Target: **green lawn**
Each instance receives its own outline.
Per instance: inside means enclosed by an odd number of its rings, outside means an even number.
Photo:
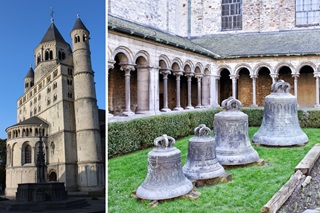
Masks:
[[[163,202],[153,209],[148,205],[148,201],[139,202],[138,200],[131,197],[131,193],[144,181],[147,171],[147,154],[151,149],[144,150],[108,160],[108,212],[113,213],[168,212],[182,213],[189,212],[200,213],[198,212],[229,213],[249,213],[260,212],[260,208],[273,196],[290,177],[294,172],[294,168],[312,147],[316,143],[320,142],[320,129],[306,129],[303,131],[309,136],[309,141],[304,147],[280,148],[275,148],[257,147],[253,145],[259,154],[260,158],[264,159],[266,163],[264,166],[253,166],[241,168],[226,169],[226,172],[232,174],[232,181],[227,183],[222,183],[217,185],[200,187],[195,190],[201,192],[201,196],[194,201],[184,198],[179,198]],[[186,162],[188,141],[192,136],[176,141],[175,147],[181,150],[182,156],[182,166]],[[250,139],[259,128],[249,128]]]

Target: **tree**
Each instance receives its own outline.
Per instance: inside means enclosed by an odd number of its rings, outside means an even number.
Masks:
[[[5,187],[6,177],[6,139],[0,139],[0,184],[2,185],[2,189],[3,191]]]

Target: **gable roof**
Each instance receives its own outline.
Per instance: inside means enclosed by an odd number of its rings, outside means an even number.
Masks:
[[[221,34],[217,35],[210,35],[192,39],[192,41],[202,46],[204,46],[211,51],[216,53],[225,58],[248,57],[277,56],[311,55],[320,55],[320,30],[312,29],[307,30],[298,30],[274,32],[256,33]]]
[[[30,125],[38,125],[38,126],[42,125],[46,127],[50,125],[47,122],[36,116],[32,116],[34,117],[31,117],[25,120],[18,123],[7,128],[7,129],[13,127],[19,126]]]

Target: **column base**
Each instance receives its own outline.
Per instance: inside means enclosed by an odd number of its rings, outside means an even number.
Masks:
[[[199,107],[199,105],[194,108],[199,109],[204,107],[200,105]]]
[[[252,104],[251,107],[256,108],[259,106],[255,104]]]
[[[320,105],[318,104],[317,104],[313,107],[316,108],[320,108]]]
[[[183,108],[181,107],[176,107],[175,106],[174,111],[183,111]]]
[[[135,115],[136,114],[150,114],[150,111],[146,110],[139,110],[141,111],[136,111]]]
[[[108,118],[113,117],[113,115],[109,113],[108,114]]]
[[[163,108],[159,111],[164,112],[170,112],[172,110],[168,108]]]
[[[187,106],[185,109],[190,110],[195,108],[192,106]]]
[[[122,112],[122,114],[120,115],[125,116],[131,116],[135,114],[135,113],[131,111],[126,111],[128,112]]]

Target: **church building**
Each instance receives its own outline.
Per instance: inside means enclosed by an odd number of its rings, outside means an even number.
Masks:
[[[141,0],[130,1],[130,6],[123,0],[110,0],[108,7],[108,101],[109,122],[116,121],[125,116],[130,117],[140,114],[149,115],[195,109],[216,108],[225,99],[232,96],[240,100],[244,107],[264,107],[264,97],[271,93],[271,83],[281,79],[291,84],[290,92],[297,97],[299,108],[319,108],[320,26],[320,1],[286,0],[181,0],[174,1],[166,0],[157,0],[153,1]]]
[[[92,69],[89,43],[90,32],[78,16],[71,31],[72,48],[64,39],[55,25],[53,19],[42,39],[34,51],[34,68],[30,67],[24,79],[24,93],[17,100],[17,124],[6,128],[7,138],[6,192],[6,196],[15,196],[19,183],[37,183],[37,177],[36,166],[39,140],[40,136],[45,146],[45,158],[47,169],[46,180],[64,182],[67,192],[80,192],[103,191],[105,187],[104,164],[102,146],[104,141],[100,133],[99,114],[104,114],[98,110],[95,90],[94,73]]]

